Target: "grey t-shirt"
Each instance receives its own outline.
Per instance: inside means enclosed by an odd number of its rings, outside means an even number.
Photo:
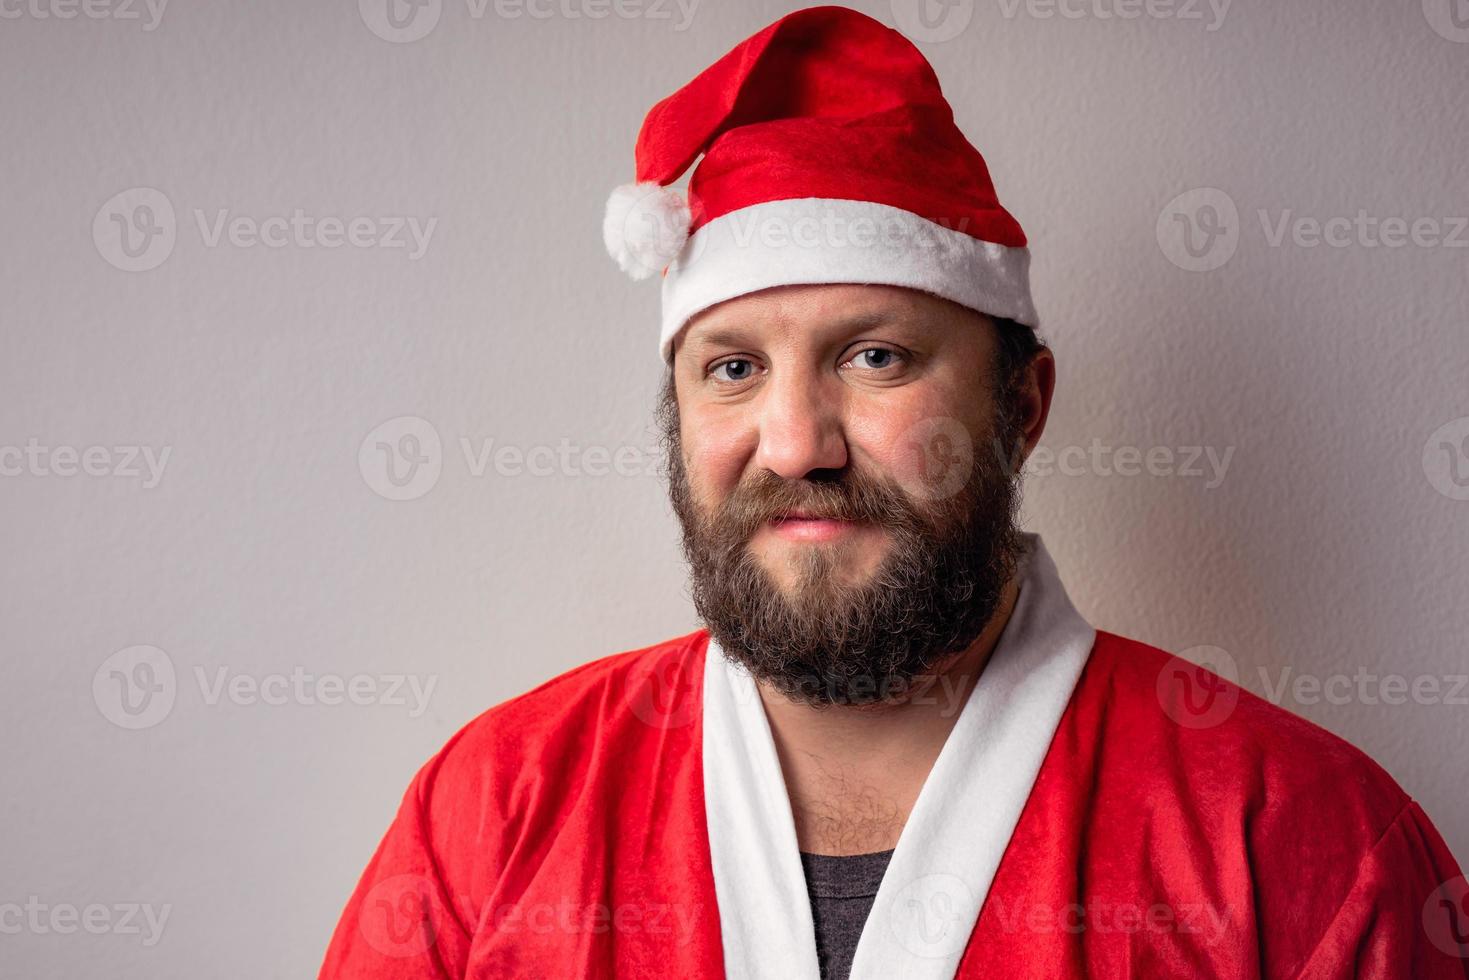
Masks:
[[[849,975],[857,944],[887,866],[894,851],[890,850],[847,856],[800,854],[812,908],[822,980],[845,980]]]

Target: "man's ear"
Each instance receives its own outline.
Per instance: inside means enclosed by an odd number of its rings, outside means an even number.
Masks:
[[[1022,448],[1021,464],[1027,459],[1042,437],[1052,402],[1056,377],[1056,368],[1054,354],[1048,347],[1043,347],[1031,357],[1024,370],[1024,375],[1019,388],[1016,405],[1016,423],[1019,428],[1019,438]]]

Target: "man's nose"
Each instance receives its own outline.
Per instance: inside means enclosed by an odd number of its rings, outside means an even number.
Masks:
[[[825,392],[810,377],[790,376],[780,381],[767,382],[761,406],[756,464],[786,479],[802,479],[814,470],[844,468],[848,457],[839,399],[834,393]]]

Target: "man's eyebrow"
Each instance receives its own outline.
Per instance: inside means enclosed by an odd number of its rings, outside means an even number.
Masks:
[[[706,347],[736,347],[741,346],[745,343],[746,335],[740,327],[721,327],[702,332],[696,333],[686,338],[685,347],[701,348]]]
[[[896,322],[900,319],[887,311],[877,310],[864,312],[838,317],[824,323],[822,329],[844,337],[864,330]],[[745,328],[737,325],[731,325],[712,328],[706,331],[694,334],[686,339],[686,346],[694,348],[717,347],[738,347],[748,345],[751,337]]]

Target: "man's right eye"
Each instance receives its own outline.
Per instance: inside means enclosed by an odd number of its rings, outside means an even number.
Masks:
[[[718,380],[729,382],[738,382],[746,380],[753,374],[754,366],[750,359],[736,358],[721,362],[712,367],[709,373]],[[721,375],[720,371],[725,371],[726,375]]]

